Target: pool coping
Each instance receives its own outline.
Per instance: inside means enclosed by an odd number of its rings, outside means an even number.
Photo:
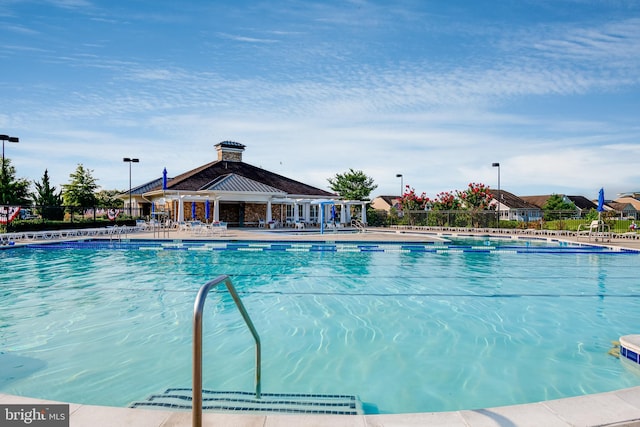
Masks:
[[[203,426],[268,427],[296,426],[301,427],[383,427],[400,426],[404,427],[421,426],[481,427],[496,426],[536,426],[557,427],[580,426],[640,426],[640,386],[608,392],[525,404],[491,408],[441,412],[363,415],[307,415],[203,413]],[[100,426],[179,427],[192,425],[191,412],[124,408],[70,403],[70,426]],[[29,405],[66,403],[5,394],[0,394],[0,403]]]
[[[346,416],[336,415],[264,415],[217,413],[203,413],[203,426],[264,427],[295,426],[306,427],[343,426],[347,427],[432,426],[474,427],[495,426],[509,427],[514,426],[629,426],[640,427],[640,386],[613,391],[511,406],[443,412]],[[133,425],[146,427],[191,426],[191,412],[124,408],[70,403],[70,426],[114,426]],[[390,230],[382,233],[357,233],[358,240],[368,240],[376,234],[378,239],[383,235],[405,239],[409,237],[427,239],[435,237],[457,236],[464,237],[499,237],[482,233],[474,234],[466,232],[400,232]],[[43,404],[66,403],[0,393],[0,404]],[[245,233],[238,232],[223,239],[206,238],[202,240],[256,240],[258,233],[249,231]],[[616,244],[599,243],[594,245],[640,250],[640,242],[623,241]],[[595,244],[558,236],[539,236],[538,240],[561,241],[590,245]],[[259,239],[282,240],[285,233],[261,234]],[[292,236],[287,234],[286,239],[307,240],[309,236]],[[127,236],[132,239],[149,237],[148,233]],[[338,236],[329,234],[319,239],[334,240]],[[194,238],[184,235],[183,240],[190,240]],[[506,234],[503,238],[515,238]]]

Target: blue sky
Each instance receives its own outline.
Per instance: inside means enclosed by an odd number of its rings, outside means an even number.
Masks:
[[[518,195],[562,193],[596,198],[600,186],[611,199],[619,192],[640,190],[640,2],[633,0],[482,0],[316,1],[18,0],[0,0],[0,133],[20,137],[20,144],[4,144],[19,177],[39,181],[47,168],[55,186],[66,183],[79,162],[92,171],[102,188],[128,190],[128,168],[122,157],[141,158],[132,170],[134,185],[159,177],[165,166],[171,177],[215,159],[214,144],[229,139],[247,145],[243,161],[327,190],[327,179],[352,168],[366,172],[379,185],[372,195],[399,194],[401,181],[432,197],[441,191],[463,189],[472,181],[497,187],[497,169],[490,164],[500,162],[501,187]]]

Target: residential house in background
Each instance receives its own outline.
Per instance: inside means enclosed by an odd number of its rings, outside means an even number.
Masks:
[[[575,216],[577,217],[585,215],[592,209],[597,209],[597,205],[585,197],[583,196],[569,196],[560,194],[564,201],[573,203],[576,207],[577,211]],[[538,195],[534,196],[521,196],[521,199],[542,209],[543,209],[546,204],[548,200],[552,195]]]
[[[540,220],[542,218],[543,212],[540,207],[528,202],[513,194],[504,190],[490,190],[494,197],[491,203],[495,210],[499,202],[500,220],[511,220],[527,222]]]
[[[605,203],[605,209],[612,211],[616,214],[615,215],[621,219],[638,219],[638,210],[631,203],[611,201]]]
[[[630,193],[624,194],[613,201],[619,203],[627,204],[632,206],[636,210],[634,215],[629,208],[625,208],[625,212],[629,212],[629,214],[624,216],[628,217],[632,217],[635,219],[640,219],[640,192],[636,192],[634,193]]]
[[[373,199],[370,204],[371,208],[378,210],[384,211],[388,213],[393,208],[400,211],[402,197],[398,196],[382,195],[383,196],[378,196]]]

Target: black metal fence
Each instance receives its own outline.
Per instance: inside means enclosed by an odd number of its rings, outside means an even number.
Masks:
[[[79,228],[112,225],[135,225],[135,219],[141,218],[143,213],[140,209],[135,208],[131,210],[120,207],[99,207],[95,206],[89,207],[65,206],[0,206],[0,231],[31,231],[49,229]]]
[[[589,225],[593,220],[600,220],[607,224],[612,232],[621,233],[635,230],[635,223],[634,218],[623,218],[611,212],[604,212],[598,216],[591,212],[581,217],[575,210],[545,212],[543,217],[528,217],[524,216],[517,219],[505,219],[504,215],[498,222],[498,212],[493,210],[489,211],[475,211],[462,210],[440,211],[405,211],[399,215],[389,214],[379,225],[394,225],[461,228],[478,229],[492,228],[521,229],[577,231],[580,226],[584,227]]]

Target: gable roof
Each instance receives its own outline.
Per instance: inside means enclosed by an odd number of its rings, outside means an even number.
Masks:
[[[204,186],[201,190],[217,191],[236,192],[274,193],[279,193],[285,196],[285,192],[278,189],[256,181],[232,173],[225,175],[219,177],[212,182]]]
[[[615,202],[624,203],[628,203],[632,205],[635,209],[640,211],[640,200],[637,199],[633,197],[625,196],[626,197],[621,197],[615,200]]]
[[[141,195],[155,188],[162,186],[162,177],[155,179],[146,183],[136,186],[131,189],[131,195]],[[127,195],[130,193],[127,191],[121,193],[121,195]]]
[[[575,204],[578,209],[584,210],[597,209],[597,205],[592,201],[583,196],[565,196]]]
[[[168,181],[167,190],[197,191],[209,189],[217,184],[228,189],[222,191],[252,191],[257,190],[261,192],[282,192],[290,195],[324,197],[337,197],[333,193],[314,187],[240,161],[217,160],[184,173]],[[153,189],[154,190],[161,190],[161,184]],[[236,190],[231,190],[234,186]]]
[[[540,208],[536,205],[526,201],[519,197],[511,193],[504,190],[490,190],[494,197],[494,200],[498,201],[499,200],[501,204],[510,208],[511,209],[518,209],[539,210]]]
[[[634,212],[638,210],[630,203],[613,201],[605,204],[605,206],[609,206],[610,207],[614,210],[618,212]]]
[[[521,196],[520,198],[526,202],[536,206],[542,209],[546,203],[550,195],[538,195],[534,196]]]
[[[387,203],[388,205],[393,206],[395,202],[397,202],[398,199],[402,199],[402,196],[382,195],[376,197]]]
[[[573,202],[576,207],[580,210],[584,210],[597,209],[597,205],[590,200],[583,196],[569,196],[562,194],[557,194],[560,196]],[[521,196],[522,199],[527,202],[535,205],[539,207],[539,208],[543,208],[547,202],[547,200],[553,195],[538,195],[536,196]]]

